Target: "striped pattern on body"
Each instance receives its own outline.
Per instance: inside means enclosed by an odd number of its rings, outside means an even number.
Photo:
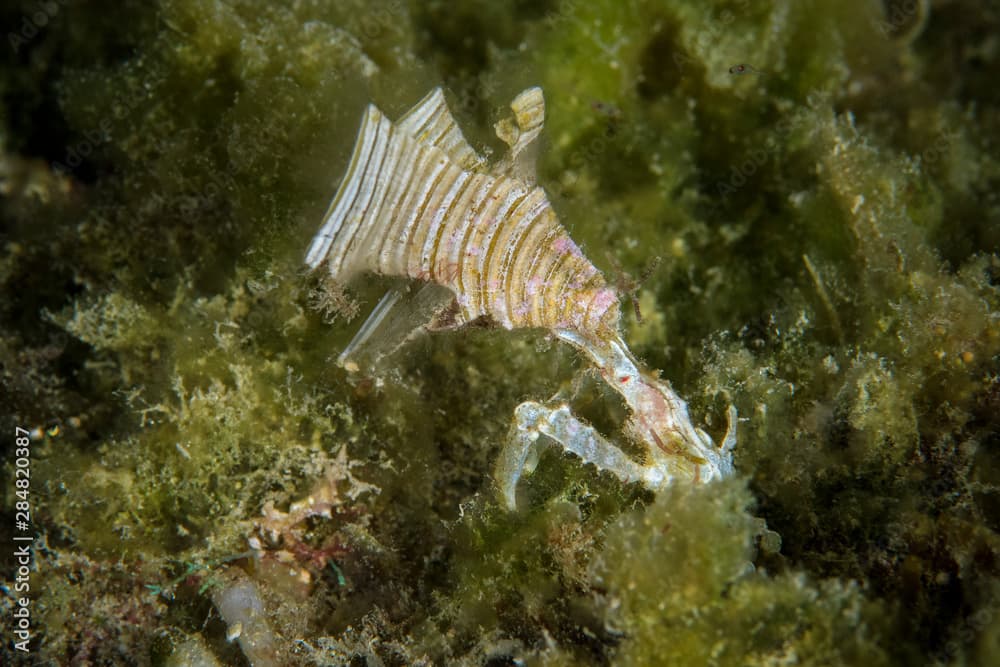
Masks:
[[[314,268],[325,262],[333,275],[344,282],[364,271],[436,282],[456,294],[459,325],[486,316],[505,328],[536,327],[593,332],[603,337],[619,329],[618,297],[561,226],[543,190],[518,177],[518,157],[540,132],[545,112],[540,89],[527,90],[512,103],[517,127],[508,125],[500,136],[511,145],[511,155],[490,172],[465,140],[446,105],[441,89],[434,90],[394,125],[372,104],[366,110],[348,169],[305,259]]]

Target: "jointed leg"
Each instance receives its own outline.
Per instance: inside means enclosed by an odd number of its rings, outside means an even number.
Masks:
[[[657,469],[641,466],[628,457],[622,450],[608,441],[593,428],[573,416],[568,405],[564,403],[546,405],[529,400],[517,407],[507,441],[498,459],[496,471],[496,480],[505,503],[511,509],[516,508],[516,486],[523,472],[531,473],[538,459],[538,449],[544,440],[540,441],[539,436],[545,436],[577,455],[584,461],[614,474],[625,483],[640,481],[651,487],[656,487],[663,481],[662,475]]]

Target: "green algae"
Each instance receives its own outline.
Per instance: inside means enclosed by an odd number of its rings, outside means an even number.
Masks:
[[[785,660],[808,665],[890,664],[884,644],[884,619],[877,604],[866,600],[856,583],[831,580],[812,582],[802,573],[771,575],[753,570],[754,540],[761,530],[744,508],[751,500],[741,485],[726,481],[713,489],[676,489],[662,494],[649,507],[623,516],[606,534],[606,546],[592,564],[598,581],[608,588],[607,622],[628,637],[616,653],[616,665],[680,664],[772,664]]]
[[[128,30],[102,19],[103,4],[69,4],[2,61],[3,236],[0,352],[5,425],[62,425],[34,445],[35,522],[47,545],[36,556],[47,590],[35,600],[42,662],[162,664],[176,647],[200,646],[228,664],[242,661],[201,587],[223,579],[211,566],[243,553],[265,503],[281,508],[308,495],[345,445],[353,475],[380,490],[344,500],[334,517],[310,519],[299,546],[314,553],[336,542],[334,566],[315,570],[307,595],[259,562],[233,560],[257,579],[290,664],[823,664],[993,664],[998,651],[1000,524],[998,441],[1000,334],[996,133],[996,9],[970,1],[945,3],[922,18],[922,3],[578,2],[196,2],[124,3]],[[658,256],[664,258],[639,291],[645,324],[629,321],[630,343],[691,402],[696,421],[720,432],[727,400],[740,407],[739,479],[699,489],[669,489],[655,498],[550,451],[524,484],[524,509],[506,514],[494,501],[489,472],[518,402],[548,396],[579,371],[574,355],[531,332],[464,331],[422,339],[400,354],[381,378],[351,378],[332,363],[358,323],[326,322],[300,258],[346,163],[363,105],[374,101],[393,118],[441,82],[475,146],[499,148],[489,129],[517,91],[537,83],[546,93],[548,114],[540,177],[566,226],[598,265],[637,276]],[[605,433],[614,433],[623,408],[584,378],[575,407]],[[25,1],[1,13],[15,34],[36,8]],[[383,282],[351,287],[364,307],[378,298]],[[728,67],[742,61],[760,71],[734,77]]]

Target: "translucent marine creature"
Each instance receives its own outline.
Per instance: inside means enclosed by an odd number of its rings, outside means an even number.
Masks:
[[[736,410],[730,406],[728,431],[720,447],[691,423],[686,404],[665,381],[642,369],[621,338],[619,296],[561,226],[543,190],[535,184],[536,141],[544,122],[544,99],[540,88],[525,89],[512,103],[513,118],[496,123],[496,133],[511,149],[492,167],[465,141],[438,87],[393,124],[373,104],[366,108],[349,167],[305,258],[312,269],[323,265],[341,283],[365,272],[423,280],[428,287],[407,299],[400,290],[389,292],[338,360],[347,370],[358,370],[358,354],[373,340],[383,347],[400,346],[411,332],[414,318],[435,331],[485,321],[505,329],[540,328],[582,352],[607,384],[622,396],[631,413],[625,426],[625,434],[646,447],[644,461],[635,461],[574,414],[559,394],[546,402],[527,401],[519,405],[494,474],[503,500],[511,510],[516,506],[516,488],[521,475],[532,470],[541,445],[554,442],[626,482],[640,482],[653,490],[677,479],[705,482],[732,474],[731,451],[735,444]]]
[[[763,75],[765,73],[757,69],[752,65],[744,63],[734,65],[729,68],[729,73],[732,74],[740,75],[744,74],[748,72],[752,72]]]

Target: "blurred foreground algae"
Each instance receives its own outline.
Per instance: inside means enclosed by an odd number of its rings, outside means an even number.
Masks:
[[[280,664],[907,664],[988,665],[1000,662],[1000,201],[997,7],[970,0],[934,2],[678,0],[491,2],[172,0],[116,3],[68,2],[0,60],[0,283],[0,393],[4,430],[39,427],[32,454],[34,652],[37,664],[247,664],[212,602],[239,582],[252,581],[277,644]],[[302,253],[345,167],[363,106],[373,101],[393,117],[442,83],[473,145],[497,149],[489,129],[516,90],[541,84],[550,103],[540,179],[574,239],[614,279],[614,264],[633,276],[663,257],[639,291],[644,323],[629,322],[629,342],[721,431],[728,400],[744,415],[735,465],[743,478],[701,489],[673,488],[654,498],[554,453],[543,455],[519,513],[503,512],[492,495],[489,472],[515,404],[552,393],[579,368],[571,353],[535,335],[476,330],[426,337],[402,352],[380,378],[351,379],[331,362],[359,324],[315,310],[316,279],[302,274]],[[610,434],[623,409],[584,377],[580,382],[579,411]],[[328,504],[272,541],[259,527],[265,507],[280,517],[321,490]],[[0,8],[4,32],[20,35],[40,4],[25,0]],[[8,544],[13,518],[12,463],[5,457],[2,535]],[[364,313],[387,283],[348,286]],[[0,598],[4,639],[11,637],[11,596]],[[728,68],[742,61],[761,71],[733,77]],[[25,659],[4,643],[3,664]]]

